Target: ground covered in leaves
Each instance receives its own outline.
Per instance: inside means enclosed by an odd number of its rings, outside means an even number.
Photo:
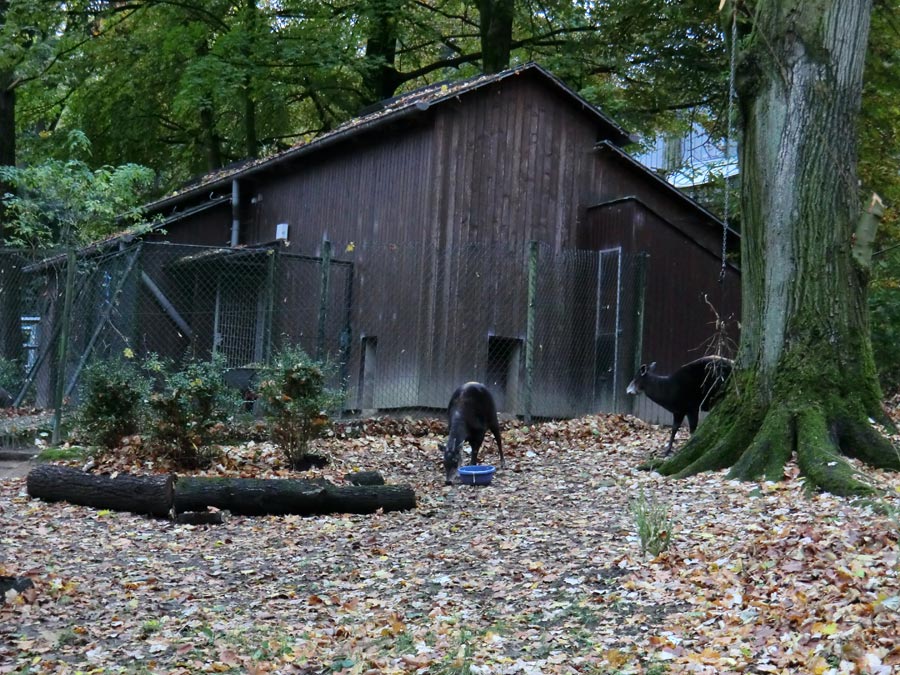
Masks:
[[[0,479],[0,575],[30,576],[36,587],[0,606],[0,673],[433,673],[900,673],[900,526],[882,507],[900,508],[900,477],[872,473],[889,496],[880,505],[806,493],[792,465],[784,483],[735,483],[713,473],[675,482],[636,468],[664,444],[668,432],[619,415],[531,425],[507,423],[504,434],[508,466],[489,487],[443,486],[437,444],[445,430],[438,421],[372,421],[347,424],[320,447],[332,460],[326,469],[309,473],[336,481],[352,469],[380,470],[389,482],[412,484],[420,502],[416,511],[365,516],[227,518],[223,526],[197,527],[27,498],[24,478]],[[672,548],[655,558],[643,555],[629,503],[641,493],[670,506]],[[282,469],[272,446],[259,442],[228,449],[210,473],[261,477],[298,476]],[[111,468],[148,472],[166,470],[162,465],[134,465],[127,452]],[[496,449],[488,442],[483,461],[497,463]]]

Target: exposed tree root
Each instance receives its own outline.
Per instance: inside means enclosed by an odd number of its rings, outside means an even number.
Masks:
[[[797,415],[796,449],[798,464],[802,475],[815,487],[842,496],[874,494],[874,488],[861,480],[857,471],[844,459],[836,442],[829,430],[825,415],[818,408],[808,407]]]
[[[837,438],[842,452],[848,456],[856,458],[870,465],[878,468],[900,470],[900,451],[884,436],[871,426],[868,420],[860,421],[852,418],[848,415],[838,416],[833,425],[834,433]]]
[[[660,473],[677,477],[684,477],[705,471],[715,471],[732,466],[752,439],[758,426],[758,418],[752,414],[737,415],[736,399],[726,399],[707,417],[681,451],[658,467]]]
[[[900,452],[871,423],[867,414],[834,402],[832,410],[826,411],[819,404],[809,403],[799,406],[793,399],[790,407],[773,403],[766,407],[743,404],[735,394],[725,400],[704,422],[678,454],[654,467],[660,474],[681,477],[732,467],[728,477],[743,480],[781,480],[785,465],[795,454],[801,472],[811,487],[840,495],[874,494],[875,490],[844,456],[857,458],[873,467],[900,470]]]
[[[784,474],[784,466],[790,458],[794,447],[794,431],[788,410],[769,408],[762,425],[749,445],[732,467],[728,477],[743,480],[755,480],[761,477],[771,481],[780,480]]]

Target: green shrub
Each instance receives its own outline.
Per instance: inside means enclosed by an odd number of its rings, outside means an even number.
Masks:
[[[641,489],[637,498],[631,501],[630,510],[635,520],[637,531],[641,544],[642,554],[646,555],[648,551],[654,557],[667,550],[671,542],[672,530],[672,522],[669,516],[669,507],[661,503],[653,496],[647,498]]]
[[[876,258],[874,266],[874,275],[869,290],[869,300],[871,335],[874,357],[883,391],[888,394],[894,393],[900,390],[900,249],[888,253],[884,258]]]
[[[240,399],[235,390],[227,386],[224,379],[225,360],[218,354],[209,361],[189,361],[179,370],[165,375],[165,368],[156,360],[149,362],[148,369],[156,375],[157,389],[149,398],[151,417],[150,435],[153,447],[168,454],[180,465],[191,468],[207,465],[212,457],[211,445],[224,436],[226,429],[225,424],[238,410]]]
[[[89,443],[107,449],[115,448],[123,437],[139,432],[141,420],[144,414],[144,403],[149,392],[149,379],[130,363],[122,359],[97,360],[86,367],[82,376],[80,403],[75,415],[75,424],[79,435]]]
[[[327,364],[314,361],[300,347],[286,347],[274,356],[270,365],[263,367],[260,372],[259,383],[259,395],[267,418],[271,426],[272,441],[284,452],[288,463],[293,468],[300,468],[306,456],[310,441],[323,435],[330,425],[329,414],[341,404],[340,393],[327,389],[327,382],[333,373]]]
[[[16,396],[24,380],[24,376],[22,366],[16,361],[4,357],[0,357],[0,387],[8,393],[13,398]]]

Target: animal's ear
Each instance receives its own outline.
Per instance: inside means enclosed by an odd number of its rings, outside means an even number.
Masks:
[[[648,372],[653,372],[655,369],[657,364],[655,363],[657,362],[651,362],[648,368]]]
[[[639,371],[639,375],[642,376],[646,375],[648,371],[648,368],[646,364],[642,364],[640,367]]]

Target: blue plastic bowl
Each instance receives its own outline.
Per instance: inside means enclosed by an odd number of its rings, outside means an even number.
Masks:
[[[458,471],[462,484],[479,485],[486,485],[490,484],[496,471],[495,467],[491,465],[472,465],[460,467]]]

